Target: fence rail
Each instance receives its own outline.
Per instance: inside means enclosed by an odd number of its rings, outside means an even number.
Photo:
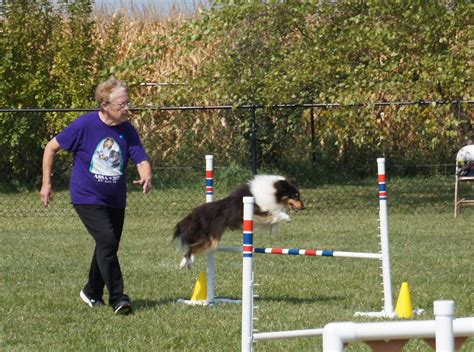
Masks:
[[[181,216],[194,207],[205,202],[205,188],[204,169],[179,167],[175,168],[155,168],[154,190],[149,194],[143,195],[140,189],[131,183],[128,186],[128,214],[139,216],[161,214]],[[319,216],[325,214],[333,214],[348,215],[362,211],[371,214],[377,214],[377,189],[372,178],[334,182],[322,182],[314,184],[299,180],[302,196],[307,209],[296,216]],[[388,192],[390,196],[390,213],[416,213],[431,212],[451,214],[453,210],[454,196],[454,165],[451,166],[452,173],[418,177],[389,177]],[[67,184],[55,185],[55,197],[47,210],[40,205],[38,189],[14,188],[0,188],[0,217],[48,217],[69,216],[74,214],[70,201]],[[215,169],[214,196],[216,200],[224,197],[241,183],[251,178],[251,170],[242,170],[242,174],[228,178],[229,168],[220,167]],[[460,191],[462,195],[474,197],[473,186],[462,183]],[[465,213],[473,211],[466,208]],[[437,166],[442,169],[444,166]]]
[[[241,109],[246,110],[270,108],[274,109],[291,108],[289,109],[302,108],[341,108],[354,107],[358,108],[363,107],[375,107],[398,106],[407,106],[446,105],[462,105],[466,104],[470,105],[474,104],[474,100],[417,100],[415,101],[385,101],[369,103],[328,103],[278,104],[269,105],[257,104],[245,104],[236,106],[232,105],[197,106],[158,106],[132,107],[130,111],[155,111],[160,110],[167,111],[206,110],[237,110]],[[88,112],[97,111],[97,108],[23,108],[19,109],[11,108],[0,108],[0,113],[41,112]]]
[[[429,106],[435,107],[452,105],[453,114],[456,115],[458,122],[470,119],[462,118],[462,106],[466,106],[469,110],[474,104],[474,100],[422,100],[397,101],[356,102],[352,103],[314,103],[292,104],[294,103],[269,105],[257,104],[245,104],[236,106],[230,105],[198,106],[158,106],[150,104],[149,106],[133,107],[130,110],[137,113],[152,112],[165,112],[220,111],[245,111],[251,114],[248,119],[250,127],[248,139],[248,150],[253,174],[255,175],[259,166],[258,155],[258,150],[261,146],[258,139],[261,135],[259,128],[261,126],[257,120],[257,111],[265,109],[271,109],[275,110],[288,109],[293,110],[302,109],[311,111],[310,122],[306,128],[309,128],[310,137],[309,139],[311,147],[306,152],[312,156],[312,161],[316,161],[317,137],[316,137],[314,109],[338,109],[371,108],[401,107],[414,106],[424,107]],[[56,113],[89,112],[96,111],[98,108],[24,108],[20,109],[8,108],[0,108],[0,114],[20,114],[24,113],[28,114],[35,113],[39,114]],[[463,128],[472,129],[472,125]],[[373,114],[373,118],[377,118],[377,114]],[[308,143],[303,141],[303,145]]]

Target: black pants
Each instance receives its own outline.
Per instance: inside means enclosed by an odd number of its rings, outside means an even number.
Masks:
[[[123,279],[117,254],[123,228],[125,213],[125,209],[118,209],[100,205],[76,205],[74,207],[80,218],[95,241],[95,247],[90,267],[88,282],[84,288],[85,293],[89,296],[96,299],[102,298],[105,284],[109,292],[109,304],[113,305],[119,300],[129,298],[123,293],[124,289]]]

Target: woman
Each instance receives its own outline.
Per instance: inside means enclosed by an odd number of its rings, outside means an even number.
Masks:
[[[74,163],[70,180],[70,193],[73,206],[88,231],[95,241],[95,248],[90,267],[88,281],[80,293],[81,299],[92,308],[102,305],[104,285],[108,288],[109,296],[109,303],[116,314],[129,314],[132,310],[129,298],[124,292],[123,279],[117,254],[123,227],[126,203],[126,167],[129,157],[136,163],[140,179],[133,183],[142,186],[144,194],[150,192],[152,185],[152,173],[150,164],[137,132],[128,119],[130,103],[126,83],[111,77],[96,88],[95,96],[99,106],[99,111],[80,116],[50,141],[45,147],[43,159],[42,186],[40,194],[42,204],[47,207],[53,196],[51,176],[55,154],[61,149],[74,153]]]

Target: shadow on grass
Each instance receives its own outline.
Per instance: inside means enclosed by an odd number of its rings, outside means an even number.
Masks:
[[[270,297],[266,296],[259,296],[257,301],[272,302],[282,302],[292,304],[308,304],[326,302],[331,302],[342,301],[347,298],[340,296],[328,296],[321,295],[312,297],[305,298],[301,298],[286,296],[274,296]]]
[[[162,306],[172,304],[176,302],[176,298],[164,298],[159,300],[149,299],[143,299],[133,300],[133,307],[135,311],[150,309],[153,309]]]
[[[272,296],[258,297],[258,301],[263,302],[269,302],[295,304],[313,304],[325,302],[336,302],[343,301],[345,298],[341,296],[325,296],[321,295],[316,297],[301,298],[286,296]],[[143,299],[133,300],[133,306],[135,311],[151,309],[166,305],[173,304],[177,302],[177,298],[164,298],[159,300],[149,299]],[[242,299],[239,297],[232,297],[226,296],[220,297],[216,297],[217,300],[222,299],[239,301]],[[219,302],[219,304],[226,304],[226,302]]]

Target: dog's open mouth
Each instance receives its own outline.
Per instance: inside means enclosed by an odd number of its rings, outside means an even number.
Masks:
[[[289,200],[288,204],[293,211],[295,212],[299,212],[301,210],[305,209],[305,208],[302,202],[297,201]]]

